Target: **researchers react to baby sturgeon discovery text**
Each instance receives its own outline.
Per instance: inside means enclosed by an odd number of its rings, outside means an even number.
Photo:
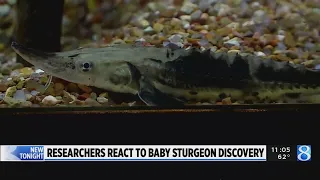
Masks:
[[[156,157],[170,157],[174,158],[181,157],[247,157],[252,158],[263,157],[264,148],[121,148],[62,148],[47,148],[47,157],[52,157],[50,158],[57,157],[151,157],[149,158]]]

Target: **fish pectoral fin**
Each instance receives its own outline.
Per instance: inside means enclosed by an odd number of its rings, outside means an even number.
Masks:
[[[179,107],[184,106],[184,102],[175,98],[171,97],[157,89],[152,85],[151,81],[143,77],[140,80],[140,89],[138,93],[138,95],[142,101],[148,105],[149,106],[164,106]]]

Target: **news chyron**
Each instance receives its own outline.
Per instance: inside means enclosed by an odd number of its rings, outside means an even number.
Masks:
[[[273,146],[265,145],[101,145],[92,146],[82,145],[1,145],[1,149],[0,153],[1,161],[26,161],[30,162],[57,161],[299,161],[297,162],[311,161],[311,145],[284,146],[272,145]]]

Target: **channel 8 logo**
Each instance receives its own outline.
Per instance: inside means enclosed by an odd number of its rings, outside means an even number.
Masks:
[[[297,145],[297,161],[311,161],[311,145]]]

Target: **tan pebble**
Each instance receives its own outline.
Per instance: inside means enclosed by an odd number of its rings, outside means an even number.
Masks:
[[[28,101],[24,101],[20,103],[20,106],[23,107],[31,107],[32,106],[32,102]]]
[[[9,106],[6,104],[2,104],[1,105],[2,101],[0,101],[0,108],[5,108]]]
[[[17,90],[16,86],[11,86],[13,87],[9,87],[6,91],[5,96],[8,97],[13,97],[14,94]]]
[[[66,91],[63,91],[63,99],[68,102],[72,102],[76,101],[76,97],[73,95],[72,95]]]
[[[231,39],[235,37],[236,36],[232,33],[231,33],[229,34],[228,34],[227,38],[228,36],[230,40]]]
[[[303,52],[301,58],[304,59],[308,59],[309,57],[309,52]]]
[[[58,83],[54,84],[54,87],[55,91],[60,91],[64,90],[64,85],[61,83]]]
[[[163,29],[164,27],[165,26],[159,23],[155,23],[153,26],[153,29],[158,33],[160,33]]]
[[[63,100],[63,97],[59,96],[56,96],[56,99],[59,100]]]
[[[189,15],[181,15],[180,18],[183,22],[184,21],[191,22],[191,16]]]
[[[222,105],[224,103],[220,102],[216,102],[216,105]]]
[[[87,98],[85,101],[86,104],[90,106],[100,106],[102,105],[95,100],[90,98]]]
[[[256,31],[252,37],[254,40],[258,40],[261,36],[261,33],[257,32]]]
[[[234,49],[230,50],[229,49],[228,53],[240,53],[240,50]]]
[[[200,17],[200,22],[203,24],[205,24],[207,21],[209,17],[210,16],[206,13],[202,13]]]
[[[315,67],[314,66],[314,61],[313,60],[309,60],[304,62],[303,61],[304,66],[308,67],[309,68]]]
[[[142,28],[146,28],[146,27],[150,26],[150,24],[147,20],[143,19],[142,18],[139,22],[139,23]]]
[[[228,48],[224,47],[222,47],[217,51],[222,52],[227,52],[228,50]]]
[[[169,8],[161,12],[160,13],[161,16],[167,18],[173,17],[176,12],[175,8]]]
[[[272,45],[268,45],[263,48],[266,49],[272,50],[273,48],[273,46]]]
[[[229,97],[224,99],[223,98],[222,103],[224,105],[228,105],[232,104],[231,98]]]
[[[7,90],[8,86],[6,84],[2,83],[0,83],[0,92],[5,92]]]
[[[296,64],[301,64],[302,62],[303,61],[299,59],[295,59],[292,61]]]
[[[66,88],[69,92],[79,92],[79,86],[78,88],[77,84],[73,83],[69,83]]]
[[[91,93],[92,91],[93,90],[89,87],[85,85],[78,84],[78,86],[83,92],[87,93]]]
[[[206,30],[201,30],[200,33],[203,34],[207,34],[209,32]]]
[[[182,25],[182,21],[180,19],[176,18],[172,18],[170,22],[170,25],[173,26],[181,26]]]
[[[233,46],[229,49],[234,50],[239,50],[240,52],[240,46]]]
[[[290,32],[286,32],[285,34],[285,38],[284,41],[285,45],[289,47],[290,48],[291,47],[295,47],[296,46],[296,42],[294,37],[293,36]]]
[[[195,25],[193,28],[193,30],[197,31],[206,30],[206,28],[204,26],[200,25]]]
[[[41,102],[45,105],[47,105],[52,106],[57,104],[61,102],[62,101],[58,100],[53,96],[49,95],[50,96],[45,96],[47,97],[43,98]]]
[[[227,36],[227,35],[232,33],[232,29],[227,27],[222,28],[218,29],[217,28],[216,32],[218,35],[223,36]]]
[[[82,105],[80,106],[86,105],[86,102],[85,101],[81,101],[77,100],[75,101],[71,104],[75,103],[77,105]]]
[[[138,37],[142,37],[144,35],[144,31],[136,27],[132,28],[132,32],[131,30],[132,35]]]

